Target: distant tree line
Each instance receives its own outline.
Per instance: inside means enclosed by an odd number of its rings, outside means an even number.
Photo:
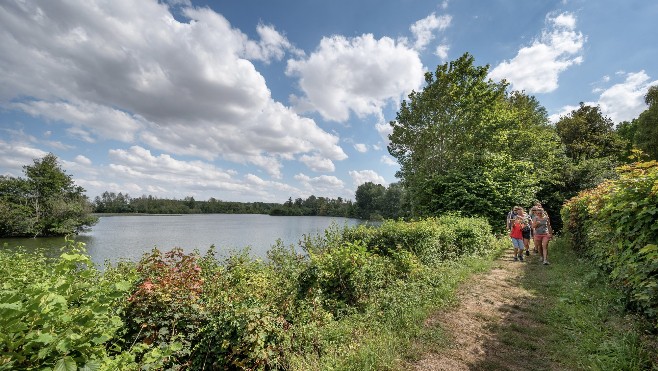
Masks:
[[[137,198],[132,198],[128,194],[109,192],[105,191],[101,196],[95,197],[93,204],[95,213],[134,213],[157,214],[207,214],[211,213],[230,214],[267,214],[277,216],[330,216],[353,217],[357,214],[354,206],[350,200],[344,200],[340,197],[334,199],[312,195],[305,199],[299,198],[293,201],[291,197],[284,203],[246,202],[224,201],[211,198],[206,201],[199,201],[189,196],[182,199],[169,199],[143,195]]]

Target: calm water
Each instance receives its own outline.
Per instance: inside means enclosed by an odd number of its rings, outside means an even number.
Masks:
[[[101,264],[106,260],[115,262],[123,258],[136,260],[154,247],[164,251],[180,246],[187,252],[192,252],[195,248],[204,253],[213,244],[221,255],[228,256],[233,251],[249,247],[251,256],[266,258],[266,253],[279,238],[286,245],[293,244],[299,251],[298,242],[304,235],[317,235],[333,224],[354,226],[366,222],[356,219],[333,217],[299,217],[235,214],[199,214],[195,215],[155,216],[123,216],[101,217],[98,223],[89,232],[76,236],[74,240],[86,243],[86,247],[94,262]],[[28,239],[0,239],[0,247],[5,243],[10,247],[21,246],[45,248],[55,255],[64,244],[64,238],[44,238]]]

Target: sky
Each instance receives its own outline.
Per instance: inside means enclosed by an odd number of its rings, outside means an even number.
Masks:
[[[634,119],[647,108],[643,99],[649,86],[658,84],[658,2],[641,0],[483,0],[332,0],[204,0],[4,0],[0,2],[0,175],[24,177],[23,167],[51,152],[91,199],[107,191],[139,197],[214,199],[227,201],[284,203],[289,198],[326,197],[353,200],[357,186],[369,181],[387,186],[395,181],[399,164],[387,153],[389,123],[411,91],[422,91],[425,73],[468,52],[479,66],[489,65],[489,76],[493,81],[507,80],[512,88],[537,97],[554,122],[583,103],[600,106],[602,113],[616,123]]]

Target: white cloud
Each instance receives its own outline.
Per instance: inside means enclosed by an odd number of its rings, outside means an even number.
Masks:
[[[541,36],[529,46],[521,48],[516,57],[508,61],[504,61],[490,71],[489,77],[495,80],[507,79],[516,90],[524,90],[529,93],[545,93],[555,91],[558,87],[559,75],[571,66],[582,63],[583,59],[580,54],[583,48],[586,38],[582,33],[575,30],[576,22],[576,16],[570,13],[562,13],[553,17],[547,16],[548,27],[543,31]]]
[[[302,117],[273,99],[264,78],[248,58],[264,61],[283,58],[286,52],[301,55],[288,40],[271,26],[261,24],[256,27],[261,40],[250,40],[247,35],[236,29],[221,15],[207,8],[186,8],[187,1],[170,1],[187,20],[179,21],[173,17],[169,5],[154,0],[144,1],[119,0],[108,2],[90,0],[82,2],[1,2],[0,9],[0,107],[21,111],[67,127],[68,134],[91,144],[103,139],[113,139],[133,144],[141,143],[168,153],[194,156],[209,160],[217,158],[260,166],[274,177],[281,177],[281,159],[294,159],[308,152],[332,161],[345,159],[346,155],[338,144],[338,137],[323,130],[313,120]]]
[[[300,162],[304,163],[308,168],[316,172],[332,172],[336,169],[334,163],[330,160],[320,156],[312,156],[304,155],[300,157]]]
[[[551,115],[550,114],[548,118],[550,122],[555,123],[562,117],[567,115],[573,111],[574,110],[578,110],[579,106],[570,105],[566,105],[561,108],[558,112]],[[594,103],[586,103],[584,104],[591,105],[597,105]]]
[[[414,46],[415,50],[422,50],[435,38],[434,33],[435,29],[441,31],[449,27],[452,19],[451,15],[444,15],[437,17],[434,12],[427,17],[416,22],[410,27],[410,30],[414,35],[416,39]]]
[[[366,144],[360,143],[356,143],[355,145],[354,143],[354,148],[359,152],[364,153],[368,151],[368,148]]]
[[[398,166],[398,162],[392,157],[390,156],[384,155],[382,156],[381,157],[381,162],[387,165],[394,166]]]
[[[447,59],[450,46],[442,44],[437,46],[434,54],[439,57],[442,61],[445,61]]]
[[[649,76],[643,70],[635,73],[617,73],[617,76],[623,77],[624,81],[605,88],[598,88],[593,92],[600,93],[598,100],[590,102],[582,102],[590,106],[599,106],[603,115],[610,118],[616,124],[636,118],[647,108],[644,98],[650,86],[658,84],[658,80],[651,81]],[[562,117],[579,108],[579,106],[568,105],[561,108],[559,112],[549,116],[550,122],[556,122]],[[609,82],[610,78],[607,76],[602,81]]]
[[[393,133],[393,129],[391,125],[389,123],[381,122],[376,124],[376,129],[383,139],[384,139],[387,143],[389,139],[389,135]]]
[[[384,178],[378,174],[373,170],[364,170],[358,171],[354,170],[349,172],[349,176],[350,175],[353,181],[354,187],[357,188],[358,186],[367,182],[373,182],[371,183],[386,185],[387,184]]]
[[[301,184],[307,195],[323,196],[327,194],[342,194],[342,196],[348,198],[354,194],[344,189],[344,182],[335,176],[323,175],[316,177],[311,177],[299,172],[294,178],[296,180]]]
[[[259,42],[248,41],[245,46],[247,58],[251,59],[264,61],[265,63],[269,63],[271,59],[281,60],[287,51],[289,51],[296,55],[304,55],[303,51],[296,48],[288,41],[286,37],[281,34],[271,25],[265,25],[261,23],[257,27],[257,32],[261,38]]]
[[[92,164],[92,161],[88,158],[82,155],[77,155],[75,158],[75,162],[76,162],[82,165],[88,166]]]
[[[348,120],[351,111],[359,117],[370,115],[383,116],[382,109],[389,103],[396,104],[413,89],[418,89],[423,82],[424,68],[417,52],[404,44],[387,37],[376,40],[371,33],[356,37],[350,38],[338,35],[323,38],[317,48],[307,59],[289,59],[286,71],[287,76],[299,76],[299,87],[305,95],[289,97],[299,111],[317,111],[326,119],[341,122]]]
[[[625,80],[606,89],[602,92],[598,100],[598,104],[601,108],[601,112],[605,115],[611,118],[613,122],[618,123],[624,121],[629,121],[639,116],[647,107],[644,98],[647,92],[648,88],[652,85],[658,84],[658,80],[650,81],[650,77],[643,70],[636,73],[630,73],[626,74]]]
[[[22,143],[18,143],[6,142],[0,139],[0,168],[6,169],[3,175],[7,175],[15,177],[24,177],[22,166],[32,164],[34,159],[41,158],[48,154],[41,150]]]

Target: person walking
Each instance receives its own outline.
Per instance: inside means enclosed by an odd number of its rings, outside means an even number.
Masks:
[[[524,248],[522,231],[524,220],[518,215],[511,224],[510,236],[514,250],[514,261],[523,261],[523,254]]]
[[[548,248],[549,242],[552,237],[553,231],[548,216],[541,207],[535,210],[535,217],[533,218],[534,238],[534,244],[538,249],[542,263],[545,265],[549,265],[548,258]]]
[[[517,212],[517,216],[522,218],[523,222],[522,227],[522,234],[523,242],[525,250],[525,255],[528,256],[530,255],[530,240],[532,236],[532,221],[530,215],[526,214],[524,208],[520,207]]]

